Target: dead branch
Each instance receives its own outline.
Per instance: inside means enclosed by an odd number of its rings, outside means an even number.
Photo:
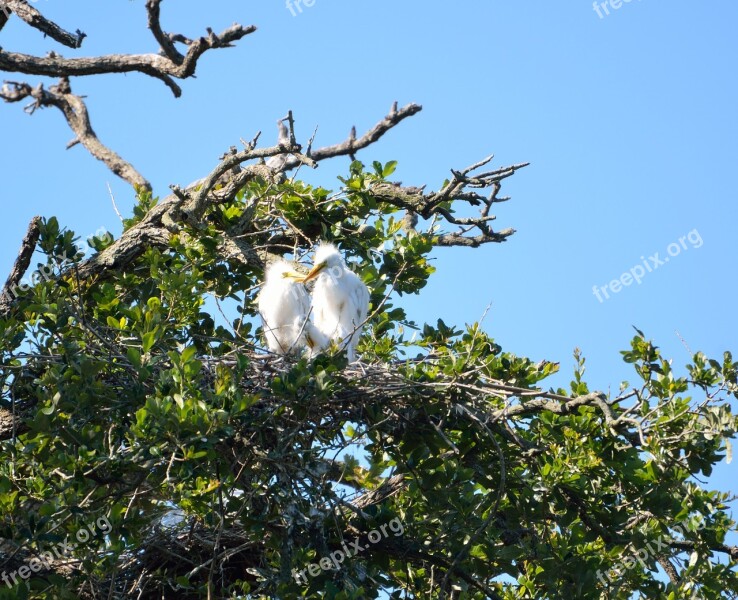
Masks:
[[[80,47],[86,34],[77,29],[75,35],[63,29],[55,23],[47,19],[35,8],[29,5],[26,0],[2,0],[0,3],[0,12],[4,8],[12,12],[29,25],[47,35],[56,41],[65,46],[75,49]]]
[[[237,41],[256,30],[255,26],[244,27],[236,24],[216,35],[208,28],[208,36],[192,41],[182,62],[178,64],[169,58],[156,54],[114,54],[95,57],[66,59],[55,54],[45,57],[0,51],[0,70],[10,72],[19,72],[29,75],[36,75],[54,77],[65,77],[120,73],[139,72],[161,80],[171,89],[176,98],[181,96],[181,89],[172,78],[185,79],[192,76],[195,72],[198,60],[205,52],[212,49],[230,47]]]
[[[146,6],[148,15],[148,26],[160,46],[163,53],[167,57],[175,64],[181,64],[184,60],[184,56],[175,48],[173,36],[165,33],[162,28],[160,22],[160,5],[162,0],[147,0]]]
[[[181,96],[181,89],[173,79],[185,79],[194,75],[199,58],[206,52],[212,49],[232,47],[235,42],[256,31],[256,27],[235,24],[218,34],[206,27],[207,35],[193,40],[181,34],[169,34],[164,32],[160,23],[160,0],[148,0],[146,5],[148,17],[148,26],[164,54],[115,54],[91,57],[65,59],[52,51],[47,57],[43,57],[5,51],[0,47],[0,70],[35,75],[54,77],[65,77],[117,73],[139,72],[161,80],[170,88],[175,96]],[[68,47],[79,48],[85,35],[79,31],[75,34],[70,34],[48,19],[24,0],[0,0],[0,28],[5,24],[10,10],[30,25]],[[188,48],[184,55],[176,50],[175,43],[183,44]]]
[[[475,247],[492,242],[499,243],[505,241],[516,232],[512,227],[494,231],[490,224],[497,218],[490,212],[493,204],[508,201],[509,197],[500,197],[501,182],[530,163],[522,163],[483,172],[474,172],[493,160],[490,156],[460,171],[452,170],[452,178],[437,192],[425,193],[424,188],[405,186],[388,182],[373,183],[369,189],[375,199],[406,210],[405,230],[412,230],[417,222],[418,214],[424,218],[440,217],[445,223],[458,227],[457,231],[437,233],[432,237],[435,246],[460,246]],[[361,137],[357,139],[355,128],[351,130],[349,137],[343,142],[305,153],[315,162],[339,156],[355,157],[356,152],[372,144],[398,123],[422,110],[421,105],[411,104],[399,109],[396,101],[387,115]],[[268,165],[279,171],[285,172],[304,163],[304,159],[297,155],[288,158],[283,155],[269,161]],[[480,208],[478,217],[467,218],[456,217],[449,205],[459,202]],[[283,124],[280,120],[280,140],[287,140],[286,129],[282,132]],[[476,190],[489,190],[485,195]],[[290,129],[290,139],[295,139]]]
[[[171,231],[177,231],[179,223],[188,222],[197,227],[197,219],[211,202],[223,202],[234,197],[246,182],[258,176],[268,179],[278,174],[266,164],[256,163],[234,172],[234,167],[249,161],[292,155],[288,160],[313,166],[318,155],[322,161],[333,156],[332,146],[314,151],[311,158],[302,154],[300,145],[285,144],[282,136],[277,145],[267,148],[257,149],[258,134],[241,152],[225,154],[218,165],[204,178],[196,181],[184,188],[172,186],[173,193],[165,198],[145,216],[142,221],[127,231],[105,250],[78,265],[78,275],[82,280],[103,275],[107,270],[113,268],[123,270],[142,254],[147,247],[144,243],[163,248],[168,246]],[[266,252],[258,254],[240,240],[231,239],[226,234],[220,245],[226,259],[262,268]],[[375,140],[378,131],[380,137],[404,118],[420,110],[419,106],[410,104],[397,113],[405,116],[381,129],[373,128],[371,135]],[[287,140],[293,139],[294,131],[288,133]],[[223,184],[221,188],[214,192],[215,184]],[[416,111],[409,107],[417,107]]]
[[[31,259],[36,247],[40,234],[41,216],[35,216],[31,221],[28,227],[27,232],[22,241],[20,250],[9,275],[0,293],[0,314],[3,314],[15,298],[13,291],[19,284],[30,264]]]
[[[377,199],[427,219],[435,216],[443,219],[446,223],[458,226],[458,231],[434,235],[433,244],[439,246],[466,246],[475,247],[487,243],[504,241],[516,231],[509,228],[494,232],[490,224],[496,217],[490,214],[492,204],[509,200],[498,196],[502,180],[513,175],[516,171],[528,165],[528,163],[518,164],[486,172],[473,174],[473,171],[490,162],[493,157],[491,156],[461,171],[452,171],[453,178],[437,192],[425,193],[422,188],[406,187],[386,182],[375,183],[368,188]],[[480,207],[479,216],[468,218],[455,217],[450,207],[450,203],[465,203],[471,206]],[[475,189],[492,189],[486,196]],[[474,230],[478,231],[478,235],[467,235]]]
[[[310,158],[317,162],[330,158],[341,156],[354,156],[357,151],[365,148],[379,140],[384,134],[405,119],[414,115],[422,110],[422,106],[412,103],[399,109],[396,101],[386,116],[360,138],[356,139],[356,128],[352,128],[350,135],[344,142],[315,150],[309,153]],[[294,157],[285,161],[282,170],[287,171],[302,165],[300,158]]]
[[[315,161],[301,153],[301,147],[296,141],[294,130],[294,121],[291,110],[288,117],[289,123],[288,141],[283,139],[284,135],[280,127],[280,137],[277,145],[270,148],[257,149],[256,145],[259,135],[247,144],[244,150],[240,152],[230,152],[221,157],[221,161],[205,179],[200,182],[199,188],[194,194],[185,189],[184,196],[188,199],[182,210],[190,224],[197,226],[209,202],[209,196],[217,183],[223,183],[224,176],[230,175],[230,181],[225,185],[225,189],[218,191],[217,202],[226,202],[232,200],[243,186],[256,177],[261,177],[267,180],[274,179],[275,172],[266,164],[251,165],[244,169],[235,169],[246,162],[256,159],[266,159],[280,156],[293,155],[296,160],[311,167],[317,166]]]
[[[8,102],[18,102],[30,97],[34,101],[25,108],[27,112],[32,113],[39,108],[54,106],[61,110],[76,137],[68,146],[68,148],[80,142],[95,158],[105,163],[111,171],[135,187],[151,190],[149,182],[129,163],[112,150],[100,142],[91,125],[87,108],[82,98],[73,94],[68,79],[64,76],[57,85],[51,86],[47,91],[41,83],[33,89],[28,83],[8,82],[0,90],[0,98]]]
[[[59,77],[60,83],[45,90],[42,84],[34,88],[26,83],[11,83],[13,88],[4,85],[0,98],[8,102],[16,102],[28,97],[35,101],[28,107],[32,113],[38,107],[55,106],[63,112],[76,137],[70,144],[82,143],[96,159],[101,160],[116,174],[134,186],[150,190],[150,184],[133,166],[99,141],[90,124],[87,107],[80,97],[72,94],[69,82],[69,77],[114,73],[139,72],[161,80],[170,88],[176,97],[181,96],[181,89],[174,79],[185,79],[194,75],[199,58],[208,50],[233,46],[235,42],[255,31],[257,27],[235,24],[218,34],[207,28],[207,35],[193,40],[181,34],[165,33],[160,22],[160,0],[147,0],[148,26],[164,54],[116,54],[79,58],[64,58],[53,52],[43,57],[5,51],[0,46],[0,71],[15,72],[31,75]],[[76,34],[71,34],[46,18],[25,0],[0,0],[0,30],[4,26],[11,14],[15,14],[25,22],[62,44],[74,49],[79,48],[85,35],[77,29]],[[186,53],[182,55],[176,47],[177,42],[186,46]]]

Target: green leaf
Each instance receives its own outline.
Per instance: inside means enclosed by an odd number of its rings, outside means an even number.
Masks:
[[[382,175],[385,179],[395,172],[398,162],[393,160],[386,163],[382,171]]]
[[[142,349],[145,353],[150,351],[153,347],[157,339],[156,330],[145,333],[142,337]]]

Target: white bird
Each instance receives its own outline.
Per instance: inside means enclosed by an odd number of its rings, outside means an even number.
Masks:
[[[294,270],[293,266],[284,259],[278,259],[268,266],[265,273],[265,281],[258,298],[258,309],[262,319],[264,334],[269,350],[276,354],[283,355],[291,353],[299,353],[306,345],[310,346],[313,342],[307,335],[314,329],[308,319],[310,311],[310,297],[301,281],[303,276]],[[320,337],[319,342],[325,341]]]
[[[334,340],[342,347],[345,345],[349,362],[355,362],[355,352],[364,322],[367,318],[370,296],[367,287],[359,277],[348,268],[342,256],[334,245],[325,242],[320,244],[316,250],[313,267],[303,281],[316,280],[312,296],[312,311],[315,328],[325,339],[319,342]],[[328,345],[326,342],[320,349]]]

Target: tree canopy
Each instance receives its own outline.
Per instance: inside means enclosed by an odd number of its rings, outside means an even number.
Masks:
[[[0,49],[0,70],[61,79],[52,86],[7,83],[0,94],[7,103],[31,99],[31,108],[58,107],[81,144],[132,186],[138,202],[118,238],[105,231],[85,241],[52,216],[32,220],[0,299],[0,438],[5,459],[0,467],[0,598],[505,598],[720,598],[738,594],[738,548],[725,543],[736,526],[729,513],[730,494],[711,489],[702,481],[729,452],[738,424],[729,400],[738,397],[738,367],[729,352],[714,358],[698,352],[680,369],[639,329],[622,355],[634,374],[612,394],[588,388],[584,357],[575,352],[575,369],[566,388],[548,384],[559,363],[534,361],[505,351],[479,324],[415,323],[400,305],[402,295],[421,294],[434,270],[428,256],[436,246],[486,249],[511,238],[514,229],[493,227],[502,182],[526,164],[491,167],[492,157],[442,176],[434,192],[394,181],[395,162],[374,162],[366,149],[422,107],[396,105],[367,132],[319,149],[298,135],[291,112],[280,123],[278,144],[267,147],[256,137],[226,151],[216,168],[161,198],[138,170],[97,139],[83,99],[73,94],[69,78],[133,71],[160,79],[178,96],[177,79],[191,77],[202,53],[230,46],[256,29],[239,25],[194,39],[162,29],[159,0],[147,0],[148,25],[161,50],[159,55],[115,55],[90,58],[34,57]],[[265,350],[255,302],[266,264],[281,256],[307,265],[317,241],[335,242],[371,291],[370,314],[358,349],[361,361],[349,364],[340,350],[313,358],[274,356]],[[79,48],[85,35],[66,31],[24,0],[1,1],[0,26],[17,17],[68,48]],[[327,161],[337,178],[333,190],[306,184],[299,172]],[[86,242],[95,252],[86,259],[80,248]],[[350,157],[349,168],[329,158]]]

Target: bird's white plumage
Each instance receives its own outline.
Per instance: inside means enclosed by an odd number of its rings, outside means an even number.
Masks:
[[[300,352],[309,343],[306,335],[312,328],[307,320],[310,312],[310,298],[303,284],[298,281],[299,276],[288,261],[281,259],[270,264],[266,270],[265,280],[258,298],[258,308],[261,316],[265,338],[270,351],[281,355]]]
[[[349,362],[355,362],[355,349],[360,337],[362,327],[367,316],[370,297],[367,287],[359,277],[349,269],[338,250],[331,244],[323,243],[316,250],[313,268],[305,280],[316,278],[312,298],[312,311],[315,328],[322,334],[326,341],[334,340],[342,347],[346,347]]]
[[[330,345],[330,338],[323,334],[321,330],[310,320],[308,319],[305,325],[304,339],[308,349],[308,354],[310,358],[313,358]]]

